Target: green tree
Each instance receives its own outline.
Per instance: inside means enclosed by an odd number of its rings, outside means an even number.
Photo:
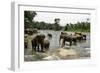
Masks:
[[[55,18],[54,21],[54,30],[60,30],[60,24],[59,26],[60,20],[59,18]]]
[[[24,19],[25,29],[28,28],[32,27],[34,17],[38,14],[34,11],[24,11]]]
[[[65,26],[64,30],[67,31],[69,27],[69,26],[68,22]]]

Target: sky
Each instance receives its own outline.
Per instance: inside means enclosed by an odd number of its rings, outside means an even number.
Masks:
[[[54,23],[54,19],[56,18],[60,18],[60,25],[63,26],[64,26],[68,23],[73,23],[73,24],[78,22],[87,21],[87,17],[90,21],[90,15],[86,14],[78,14],[64,13],[58,13],[44,12],[36,12],[37,14],[34,19],[34,21],[38,21],[39,22],[43,21],[47,23]]]

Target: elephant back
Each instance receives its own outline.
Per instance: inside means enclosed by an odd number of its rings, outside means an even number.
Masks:
[[[44,41],[45,37],[45,35],[43,34],[38,34],[36,37],[37,41],[41,43]]]

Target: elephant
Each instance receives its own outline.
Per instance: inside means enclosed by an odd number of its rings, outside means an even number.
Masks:
[[[65,37],[67,37],[67,33],[61,32],[61,34],[60,34],[60,38],[59,38],[59,45],[61,45],[61,40],[64,40]],[[63,41],[64,42],[64,41]],[[63,44],[62,45],[63,45]]]
[[[37,34],[32,40],[32,49],[36,51],[40,51],[40,47],[41,47],[41,51],[43,51],[43,48],[45,36],[44,34]]]
[[[59,46],[62,38],[62,43],[61,47],[63,47],[64,46],[66,41],[70,43],[70,47],[71,46],[73,42],[75,45],[78,41],[81,42],[82,40],[86,40],[86,35],[81,33],[76,32],[72,35],[71,33],[69,36],[69,34],[65,32],[61,32],[59,40]]]
[[[48,33],[47,37],[48,35],[48,38],[52,38],[52,34]]]
[[[29,44],[28,46],[29,42],[28,40],[30,39],[28,38],[34,35],[37,35],[38,34],[38,30],[34,28],[35,29],[29,28],[28,28],[24,30],[24,34],[25,32],[24,37],[24,48],[27,48],[25,49],[29,48]]]
[[[83,40],[86,40],[86,34],[82,34],[83,38]]]
[[[66,41],[70,43],[70,45],[71,47],[72,43],[76,44],[77,40],[77,38],[75,36],[69,35],[65,37],[64,38],[62,43],[64,46]]]
[[[39,33],[37,29],[35,28],[31,31],[33,31],[33,34]]]
[[[46,38],[45,38],[43,43],[43,47],[46,49],[44,49],[45,51],[49,49],[50,43],[50,41]]]
[[[83,33],[79,32],[75,32],[75,34],[77,34],[81,35]]]
[[[24,30],[24,33],[30,35],[34,34],[33,33],[33,32],[32,28],[28,28]]]
[[[28,28],[24,30],[24,33],[29,35],[33,35],[34,33],[38,33],[37,29],[33,28],[34,29],[30,28]]]
[[[65,34],[65,35],[69,33],[65,32],[61,32],[61,34]]]
[[[50,38],[53,36],[50,34],[49,33],[47,37],[43,34],[37,34],[32,40],[32,49],[36,51],[40,52],[40,48],[41,48],[41,52],[45,52],[44,51],[49,49],[50,43],[49,39],[50,41],[49,37]]]
[[[77,36],[77,39],[79,42],[83,40],[83,38],[82,33],[78,32],[74,32],[76,33],[73,35]]]
[[[52,34],[47,34],[47,36],[44,40],[44,45],[43,45],[46,51],[47,50],[48,50],[50,45],[50,41],[52,38]]]
[[[75,34],[77,36],[77,40],[82,41],[82,40],[86,40],[86,34],[78,33],[80,32],[75,32],[74,36]]]
[[[66,41],[70,43],[70,47],[71,46],[73,42],[75,45],[77,41],[77,37],[71,34],[72,35],[70,35],[66,33],[61,33],[59,40],[59,44],[60,43],[62,38],[62,43],[61,47],[64,47]]]

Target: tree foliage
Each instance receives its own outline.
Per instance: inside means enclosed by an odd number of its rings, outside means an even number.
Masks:
[[[66,25],[64,30],[67,31],[78,31],[85,32],[83,31],[90,32],[90,22],[78,22],[74,24],[71,24],[73,23],[67,24]]]
[[[38,14],[34,11],[24,11],[24,19],[25,29],[28,28],[32,27],[34,17]]]
[[[24,24],[25,29],[30,28],[35,29],[33,28],[37,28],[39,30],[54,30],[58,31],[59,30],[72,31],[88,31],[89,33],[90,29],[90,23],[88,17],[86,22],[79,22],[72,24],[73,23],[68,23],[64,26],[61,26],[60,23],[60,18],[56,18],[54,19],[54,23],[47,23],[44,21],[38,22],[40,21],[34,21],[35,16],[38,15],[35,11],[25,11],[24,14],[24,22],[25,26]]]

